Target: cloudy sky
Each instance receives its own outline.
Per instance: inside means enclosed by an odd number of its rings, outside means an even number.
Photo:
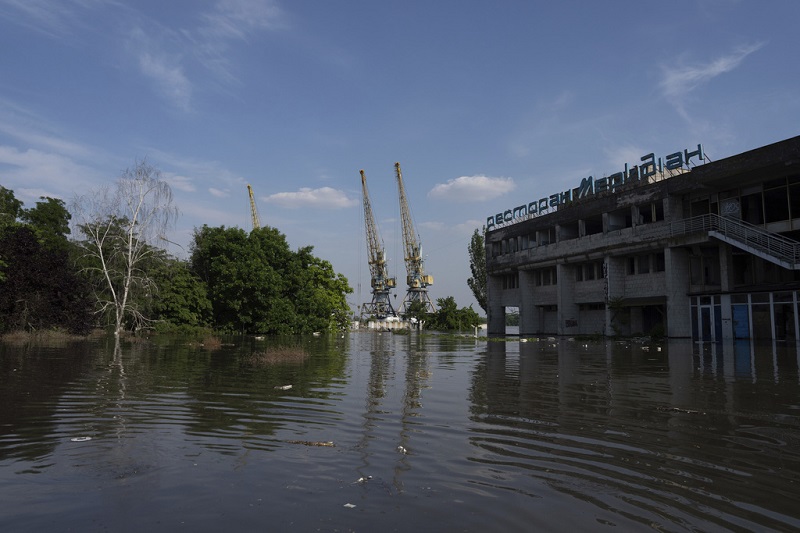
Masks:
[[[407,196],[426,259],[426,270],[433,275],[432,298],[454,296],[461,307],[475,302],[467,286],[469,237],[491,214],[577,185],[583,177],[610,175],[650,152],[663,155],[701,144],[712,161],[800,134],[800,42],[797,37],[800,3],[794,0],[561,1],[507,0],[368,1],[250,0],[0,0],[0,183],[31,207],[41,195],[71,200],[113,180],[144,157],[170,182],[182,216],[170,238],[188,250],[193,229],[202,225],[251,227],[247,183],[254,187],[262,223],[279,228],[294,248],[310,245],[351,281],[353,305],[370,300],[359,169],[364,169],[379,230],[403,299],[405,278],[394,162],[401,162]],[[170,244],[172,253],[186,257],[182,248]]]

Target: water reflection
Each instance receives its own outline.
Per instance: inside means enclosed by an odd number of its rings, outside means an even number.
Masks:
[[[337,530],[463,530],[467,531],[596,529],[598,525],[630,529],[683,530],[788,530],[800,527],[795,488],[800,482],[800,389],[797,349],[785,345],[607,342],[561,340],[490,342],[450,336],[355,333],[344,339],[300,339],[311,356],[301,362],[256,366],[247,357],[270,341],[239,337],[228,339],[216,352],[176,339],[117,345],[111,339],[56,349],[0,347],[0,481],[7,489],[0,504],[0,520],[32,531],[51,529],[67,520],[73,529],[219,529],[233,525],[238,529]]]
[[[662,346],[613,341],[600,345],[562,340],[524,343],[490,343],[472,378],[473,419],[481,429],[470,440],[477,450],[474,459],[508,473],[524,469],[530,478],[549,488],[612,512],[609,523],[624,521],[668,529],[675,526],[705,530],[721,527],[755,529],[766,525],[780,529],[798,525],[793,483],[800,481],[800,428],[797,417],[797,352],[753,346],[710,346],[676,342]]]

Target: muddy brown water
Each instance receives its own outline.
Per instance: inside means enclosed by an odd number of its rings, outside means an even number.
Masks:
[[[496,342],[453,336],[353,332],[343,337],[295,339],[310,355],[306,360],[255,365],[249,356],[279,341],[236,336],[214,351],[172,337],[116,347],[111,339],[51,347],[0,344],[0,531],[478,531],[791,531],[800,528],[800,383],[796,345],[709,345],[682,341],[657,344],[633,341],[588,342],[566,339]]]

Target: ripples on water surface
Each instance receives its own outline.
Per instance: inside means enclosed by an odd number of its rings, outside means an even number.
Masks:
[[[235,338],[215,352],[169,338],[136,344],[80,343],[63,348],[0,345],[0,531],[219,531],[348,530],[431,531],[614,530],[703,531],[797,530],[800,526],[800,394],[797,348],[694,345],[685,341],[666,345],[568,340],[491,342],[441,336],[353,333],[343,338],[301,340],[311,356],[302,363],[251,365],[249,355],[276,341]]]

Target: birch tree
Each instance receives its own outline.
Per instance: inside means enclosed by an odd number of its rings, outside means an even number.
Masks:
[[[84,268],[96,283],[95,294],[99,312],[111,317],[116,336],[129,326],[136,329],[147,324],[148,320],[140,303],[142,299],[152,297],[158,289],[147,269],[164,256],[156,253],[160,242],[167,231],[173,227],[178,215],[169,185],[162,180],[160,171],[144,161],[140,161],[132,168],[125,170],[114,186],[104,186],[84,196],[76,198],[72,209],[77,230],[86,239],[77,243],[82,247]]]

